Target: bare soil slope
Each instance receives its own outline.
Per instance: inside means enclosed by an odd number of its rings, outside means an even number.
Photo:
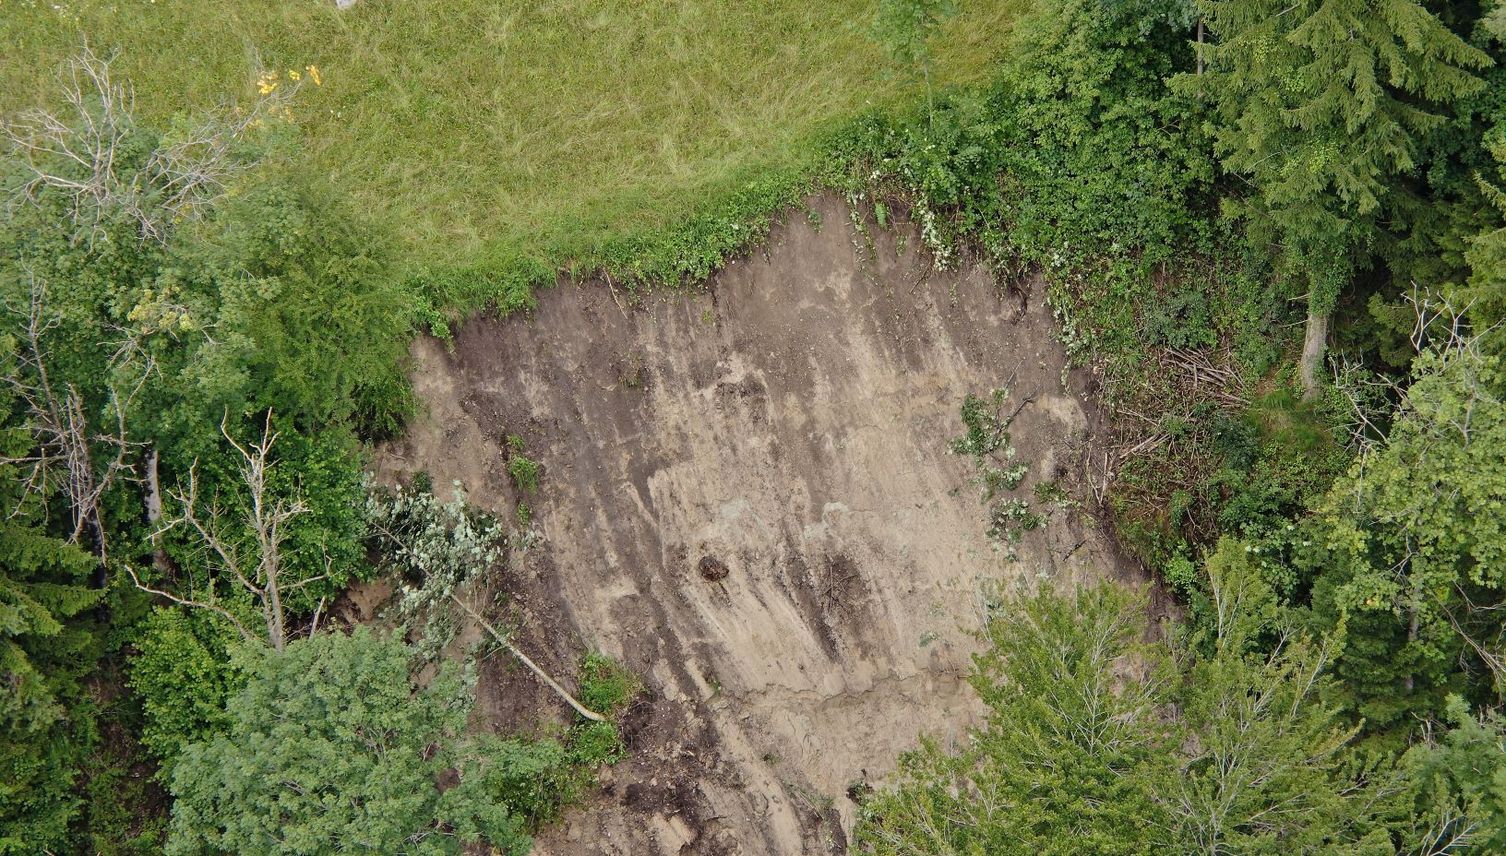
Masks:
[[[1015,445],[1032,470],[1019,495],[1041,480],[1069,478],[1096,418],[1052,333],[1052,320],[1040,297],[1004,292],[981,267],[935,274],[911,226],[857,229],[845,204],[830,196],[809,200],[819,218],[793,217],[757,256],[731,264],[699,294],[650,297],[637,306],[605,284],[564,285],[544,294],[532,318],[475,319],[458,331],[452,352],[432,339],[415,345],[415,383],[427,413],[377,463],[385,479],[428,470],[437,486],[458,479],[474,502],[510,518],[519,498],[506,473],[506,435],[519,434],[544,469],[539,494],[527,498],[543,541],[517,560],[507,582],[523,646],[561,675],[590,647],[620,658],[645,678],[649,692],[624,718],[632,757],[609,773],[606,790],[546,833],[535,851],[544,854],[788,854],[845,853],[854,809],[849,786],[882,778],[922,733],[958,740],[979,712],[964,679],[989,591],[1038,576],[1093,578],[1116,568],[1111,545],[1086,516],[1057,510],[1010,561],[991,543],[969,460],[948,453],[963,395],[1009,385]],[[558,701],[499,656],[488,661],[482,675],[483,713],[513,729],[558,714]]]

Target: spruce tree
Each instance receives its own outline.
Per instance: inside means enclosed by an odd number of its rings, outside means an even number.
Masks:
[[[81,803],[73,787],[91,746],[94,725],[84,683],[100,656],[99,629],[89,613],[105,593],[87,585],[98,561],[82,549],[46,533],[47,509],[36,494],[24,490],[29,472],[25,464],[33,451],[26,431],[11,424],[16,405],[12,391],[16,367],[8,355],[15,341],[0,334],[0,856],[63,851]]]
[[[83,692],[82,678],[92,669],[98,654],[94,629],[77,617],[98,601],[102,592],[86,585],[95,560],[81,550],[20,523],[0,522],[0,841],[0,854],[61,851],[79,802],[71,789],[87,750],[89,721],[75,706]],[[15,474],[0,469],[0,478],[10,479]]]
[[[1198,7],[1216,40],[1199,46],[1205,72],[1181,77],[1177,86],[1209,100],[1216,150],[1226,169],[1246,179],[1248,194],[1233,203],[1233,212],[1245,218],[1253,240],[1279,248],[1276,262],[1282,278],[1307,292],[1308,322],[1300,372],[1310,395],[1324,352],[1329,318],[1341,289],[1374,242],[1381,204],[1398,176],[1415,168],[1419,139],[1445,121],[1438,108],[1484,85],[1471,71],[1489,65],[1489,57],[1457,36],[1416,0],[1199,0]]]

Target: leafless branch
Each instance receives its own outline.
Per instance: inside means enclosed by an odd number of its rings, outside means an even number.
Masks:
[[[206,115],[164,136],[139,168],[123,162],[122,154],[136,130],[133,88],[111,75],[111,57],[100,57],[86,45],[62,67],[57,79],[66,108],[60,112],[34,108],[0,125],[0,132],[21,165],[21,177],[13,189],[12,200],[37,204],[47,192],[61,193],[80,239],[91,244],[103,236],[107,220],[120,214],[135,224],[141,238],[165,243],[175,224],[194,218],[221,197],[236,177],[253,164],[236,151],[237,142],[272,116],[286,116],[298,83],[267,88],[250,107]]]
[[[87,531],[102,562],[107,558],[107,532],[102,515],[101,500],[118,479],[135,480],[129,461],[138,444],[130,441],[126,418],[155,366],[149,354],[137,349],[112,367],[104,385],[105,407],[100,419],[91,420],[84,396],[73,383],[55,379],[51,371],[48,337],[59,325],[58,316],[49,309],[47,282],[28,270],[29,290],[25,306],[6,305],[6,309],[20,319],[21,341],[18,351],[19,370],[4,378],[26,410],[35,444],[31,453],[5,462],[29,465],[23,483],[28,495],[46,497],[54,489],[61,490],[67,500],[73,524],[70,541],[78,542]]]
[[[251,550],[243,551],[227,525],[225,512],[216,497],[206,502],[200,498],[196,463],[190,466],[181,486],[168,493],[179,511],[175,517],[165,520],[157,535],[179,527],[189,529],[211,558],[216,577],[227,578],[253,597],[261,610],[266,628],[266,640],[278,651],[288,642],[288,627],[283,598],[287,594],[327,578],[330,559],[326,557],[326,573],[289,584],[282,577],[283,545],[288,521],[310,510],[300,495],[289,498],[276,496],[267,478],[274,464],[272,453],[278,434],[272,426],[273,415],[268,411],[259,440],[238,441],[229,428],[228,412],[221,422],[221,433],[240,458],[239,475],[245,490],[245,505],[237,522],[252,533]],[[206,606],[215,603],[210,580],[211,593],[186,604]]]
[[[215,613],[228,620],[247,641],[255,642],[261,639],[247,628],[235,614],[211,598],[186,598],[169,591],[153,587],[141,581],[132,568],[127,564],[126,571],[135,586],[142,591],[159,596],[181,606],[196,609],[204,609]]]

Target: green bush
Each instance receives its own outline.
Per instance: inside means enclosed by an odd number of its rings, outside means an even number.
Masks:
[[[569,735],[569,751],[573,761],[587,768],[613,763],[625,757],[626,749],[616,724],[611,722],[581,722],[572,728]]]
[[[1205,348],[1217,344],[1217,335],[1210,317],[1207,298],[1200,291],[1190,288],[1176,291],[1150,303],[1143,311],[1142,324],[1145,340],[1151,344],[1180,349]]]
[[[143,624],[134,645],[139,653],[130,660],[129,684],[143,706],[144,721],[139,741],[160,762],[160,774],[166,779],[182,749],[190,743],[208,740],[224,733],[230,721],[224,703],[243,686],[247,676],[232,662],[231,651],[241,642],[238,632],[224,620],[204,610],[188,611],[175,606],[157,608]]]
[[[408,671],[414,652],[399,640],[360,630],[349,636],[333,632],[290,643],[284,651],[248,650],[243,665],[249,680],[228,702],[224,734],[186,746],[172,772],[172,791],[175,799],[168,853],[317,854],[361,852],[452,854],[483,841],[502,853],[520,856],[531,847],[521,819],[489,794],[488,781],[516,755],[491,756],[489,741],[472,739],[465,731],[474,696],[451,667],[422,687]],[[437,786],[442,775],[454,778],[444,791]]]
[[[185,286],[216,295],[219,348],[207,343],[199,348],[206,368],[193,379],[218,386],[207,371],[219,367],[221,350],[235,355],[243,387],[239,392],[252,412],[268,408],[305,428],[346,421],[368,437],[394,434],[414,408],[404,371],[407,341],[415,323],[415,299],[395,276],[387,238],[327,190],[301,176],[270,173],[224,205],[184,252],[192,265],[181,268]]]
[[[512,739],[492,741],[487,748],[487,754],[494,762],[485,772],[485,791],[514,815],[527,819],[533,826],[554,819],[562,808],[577,798],[586,778],[569,750],[554,740],[529,741]]]
[[[1159,262],[1199,230],[1200,212],[1211,210],[1204,196],[1212,182],[1213,165],[1194,123],[1192,104],[1167,90],[1165,78],[1191,63],[1186,12],[1176,3],[1103,4],[1086,0],[1040,6],[1019,22],[999,75],[985,92],[949,92],[930,110],[864,118],[833,143],[836,160],[854,165],[850,175],[861,184],[876,179],[895,183],[917,196],[919,219],[928,244],[946,257],[960,237],[978,241],[998,259],[1017,253],[1048,268],[1102,254],[1144,253],[1147,260]],[[1167,126],[1180,126],[1181,133],[1166,133]]]
[[[579,669],[580,700],[588,709],[609,716],[618,712],[644,689],[640,679],[619,662],[598,652],[591,652],[583,658]]]
[[[515,486],[519,491],[525,494],[534,494],[538,490],[541,467],[537,462],[519,453],[513,453],[507,463],[507,471]]]

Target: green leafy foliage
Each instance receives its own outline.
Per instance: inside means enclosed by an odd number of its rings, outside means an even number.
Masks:
[[[438,500],[424,475],[408,487],[399,487],[395,492],[369,487],[365,508],[370,548],[379,556],[382,568],[396,572],[403,588],[399,606],[407,618],[422,620],[422,651],[433,656],[452,640],[458,628],[451,599],[460,595],[469,583],[484,576],[507,555],[507,540],[499,522],[481,510],[470,506],[458,481],[453,486],[453,497],[448,503]]]
[[[307,426],[349,422],[369,436],[389,435],[398,429],[413,406],[401,369],[413,314],[412,298],[395,278],[383,238],[329,192],[299,176],[262,171],[255,182],[223,204],[178,254],[182,261],[166,272],[168,286],[218,296],[215,317],[203,319],[220,330],[218,343],[201,342],[190,370],[201,389],[225,396],[237,393],[247,411],[270,409]]]
[[[615,715],[644,690],[642,681],[622,664],[600,652],[591,652],[582,659],[579,672],[580,693],[578,698],[587,708],[607,716]]]
[[[972,683],[987,708],[986,723],[955,751],[931,742],[902,758],[896,786],[879,790],[863,806],[856,838],[864,853],[1074,853],[1231,852],[1256,854],[1307,853],[1394,854],[1392,819],[1402,793],[1389,758],[1369,758],[1352,750],[1354,730],[1323,697],[1327,682],[1327,647],[1321,642],[1290,635],[1271,648],[1267,634],[1280,629],[1274,594],[1250,566],[1232,562],[1216,570],[1212,586],[1213,632],[1202,651],[1144,643],[1141,602],[1109,584],[1064,596],[1047,592],[1001,607],[988,624],[989,649],[976,659]]]
[[[9,202],[0,213],[0,364],[7,392],[0,410],[4,457],[42,466],[33,479],[7,466],[3,475],[6,550],[26,551],[27,576],[0,577],[0,600],[17,610],[4,635],[7,677],[28,661],[37,675],[18,680],[16,702],[54,720],[29,731],[8,721],[0,743],[28,747],[4,778],[25,794],[32,820],[15,819],[22,851],[127,848],[126,837],[152,839],[150,816],[124,821],[97,808],[109,781],[151,781],[131,730],[142,722],[147,749],[168,763],[179,745],[219,727],[219,703],[230,687],[222,641],[193,618],[153,618],[137,629],[141,597],[116,586],[128,566],[179,595],[220,590],[225,570],[183,526],[162,534],[150,506],[156,498],[174,515],[172,495],[197,474],[202,513],[218,510],[224,544],[244,558],[258,553],[250,532],[234,523],[253,502],[238,475],[239,458],[223,435],[248,436],[247,426],[275,424],[285,437],[264,501],[285,503],[304,496],[308,506],[282,533],[289,612],[306,615],[362,568],[358,433],[369,438],[394,431],[411,406],[401,361],[412,316],[408,294],[391,271],[384,237],[308,173],[292,168],[277,112],[218,111],[151,125],[138,121],[106,63],[86,51],[63,74],[77,111],[5,124],[20,142],[0,156],[0,182]],[[137,698],[104,706],[128,671],[136,681]],[[144,645],[140,668],[123,669],[127,640]],[[91,828],[58,838],[76,813]],[[42,544],[56,544],[58,563],[44,564]],[[135,786],[111,797],[153,799]],[[86,694],[84,676],[105,667]],[[128,711],[144,700],[144,717]]]
[[[1172,58],[1185,51],[1168,27],[1142,33],[1141,22],[1116,8],[1086,4],[1044,7],[1021,22],[1011,52],[995,84],[984,92],[947,94],[927,116],[872,117],[859,123],[834,146],[839,160],[856,163],[853,172],[864,181],[888,180],[915,195],[924,238],[943,261],[954,255],[959,236],[971,236],[1002,261],[1017,253],[1030,262],[1059,264],[1111,249],[1150,248],[1161,258],[1180,227],[1188,226],[1187,202],[1197,185],[1212,176],[1206,160],[1198,166],[1196,142],[1160,132],[1166,113],[1182,109],[1161,82]]]
[[[970,457],[974,465],[976,481],[982,489],[982,500],[988,510],[988,536],[1005,547],[1011,558],[1024,533],[1043,525],[1044,517],[1032,510],[1027,500],[1001,495],[1018,489],[1028,472],[1028,464],[1016,460],[1017,451],[1011,442],[1008,427],[1014,415],[1003,416],[1002,408],[1009,395],[1008,389],[996,389],[985,399],[967,393],[961,408],[961,419],[968,432],[950,443],[952,453]]]
[[[1472,314],[1482,327],[1506,320],[1506,96],[1499,82],[1506,81],[1506,69],[1496,76],[1495,96],[1497,100],[1490,120],[1494,123],[1482,137],[1483,147],[1488,154],[1482,167],[1474,173],[1475,185],[1487,204],[1474,209],[1480,212],[1479,231],[1468,236],[1464,257],[1471,272],[1456,301],[1472,307]],[[1497,6],[1497,17],[1506,16],[1506,6]],[[1496,36],[1506,43],[1506,34]]]
[[[1352,741],[1360,729],[1345,720],[1342,709],[1327,698],[1332,687],[1332,641],[1297,633],[1293,616],[1280,610],[1276,594],[1239,543],[1225,540],[1208,560],[1208,597],[1197,605],[1206,611],[1194,634],[1204,653],[1191,661],[1179,694],[1180,770],[1164,798],[1173,808],[1172,836],[1178,852],[1230,852],[1260,854],[1339,852],[1385,854],[1394,852],[1388,820],[1401,790],[1390,759],[1352,751]]]
[[[954,0],[880,0],[873,27],[874,35],[893,61],[908,73],[919,77],[925,85],[928,118],[934,110],[932,79],[932,37],[943,22],[957,12]]]
[[[250,94],[261,62],[285,70],[318,64],[323,85],[305,85],[289,106],[312,172],[333,177],[361,209],[391,220],[396,254],[439,307],[465,312],[526,307],[532,283],[553,284],[557,268],[627,270],[638,267],[678,278],[695,274],[664,264],[678,258],[699,267],[730,246],[720,245],[722,215],[738,207],[747,187],[775,174],[808,173],[824,130],[875,104],[892,104],[914,93],[908,80],[885,74],[889,63],[867,32],[875,0],[778,0],[736,7],[708,0],[665,6],[603,2],[523,11],[470,0],[462,6],[430,0],[395,5],[381,13],[295,0],[277,0],[249,16],[235,0],[195,4],[14,6],[0,22],[0,41],[26,49],[0,57],[0,111],[9,112],[47,96],[50,68],[85,42],[118,51],[117,67],[134,82],[140,109],[155,122],[187,108],[215,105]],[[1026,5],[1018,0],[959,0],[959,13],[934,38],[934,82],[940,86],[987,76],[1009,26]],[[764,219],[783,202],[752,212]],[[179,49],[163,49],[166,33]]]
[[[284,652],[249,651],[243,666],[250,679],[228,704],[228,733],[187,747],[176,764],[171,782],[175,799],[168,853],[195,854],[206,848],[245,854],[375,852],[398,853],[460,853],[463,844],[484,841],[501,853],[522,854],[530,847],[520,819],[490,797],[487,787],[489,771],[512,756],[485,753],[486,743],[464,735],[473,697],[452,669],[445,669],[424,687],[416,685],[408,670],[413,652],[397,640],[359,631],[351,635],[327,634],[291,643]],[[441,789],[439,779],[447,770],[455,777]]]
[[[230,720],[224,705],[243,685],[246,677],[232,660],[231,652],[241,640],[238,634],[222,620],[208,611],[161,607],[142,626],[136,644],[139,653],[131,660],[130,685],[141,701],[144,717],[140,743],[162,762],[161,775],[170,775],[173,761],[188,744],[208,740],[225,732]]]
[[[0,854],[36,853],[36,847],[62,848],[79,802],[71,790],[90,741],[90,710],[82,704],[86,688],[81,684],[100,654],[95,628],[80,615],[100,600],[101,592],[86,585],[96,562],[77,548],[10,520],[0,526],[0,679],[7,689],[0,696]]]
[[[694,283],[764,236],[781,211],[823,181],[869,203],[881,229],[906,208],[941,267],[979,251],[1005,280],[1039,268],[1072,355],[1097,360],[1109,404],[1146,412],[1154,441],[1117,467],[1112,506],[1120,537],[1188,601],[1186,646],[1142,645],[1134,601],[1106,591],[1035,599],[992,621],[974,681],[991,714],[961,751],[929,744],[904,760],[900,784],[868,805],[859,841],[872,852],[1438,852],[1449,840],[1500,849],[1503,607],[1501,352],[1506,337],[1486,335],[1470,353],[1434,352],[1413,362],[1406,297],[1434,287],[1468,310],[1464,322],[1422,324],[1424,340],[1482,332],[1506,316],[1506,75],[1486,65],[1506,33],[1499,4],[1133,0],[1045,2],[1020,21],[990,84],[938,92],[931,79],[958,36],[946,0],[881,0],[873,33],[926,87],[925,105],[881,111],[750,171],[737,152],[711,183],[675,177],[704,199],[673,222],[627,214],[664,206],[643,192],[596,219],[561,212],[468,254],[399,259],[394,237],[296,163],[280,122],[232,141],[223,192],[188,216],[164,216],[172,190],[155,164],[193,125],[183,116],[152,128],[129,117],[111,163],[126,197],[80,201],[59,183],[2,212],[0,298],[12,309],[41,296],[42,341],[25,341],[23,312],[3,321],[6,378],[35,385],[39,363],[75,392],[96,462],[123,448],[122,471],[139,472],[152,453],[169,491],[197,473],[205,501],[235,521],[250,503],[223,437],[273,423],[283,432],[271,497],[307,499],[284,540],[290,610],[307,614],[362,572],[370,546],[432,603],[501,560],[507,545],[495,520],[422,489],[363,499],[357,441],[393,435],[412,408],[402,350],[415,323],[447,337],[455,308],[526,311],[559,273],[603,272],[632,286]],[[452,852],[461,840],[489,837],[504,852],[524,848],[522,828],[549,818],[625,747],[614,723],[576,722],[557,743],[467,737],[455,675],[416,687],[398,642],[322,638],[232,663],[226,629],[207,613],[160,609],[128,633],[142,741],[180,790],[173,848],[254,852]],[[101,566],[66,539],[140,568],[164,559],[155,580],[179,594],[216,586],[217,561],[178,528],[157,541],[143,519],[143,486],[124,476],[81,518],[54,492],[46,513],[18,501],[0,534],[0,667],[15,693],[0,701],[0,853],[84,847],[82,833],[129,826],[92,807],[122,778],[134,740],[108,738],[85,679],[103,652],[97,617],[128,624],[133,613],[82,583]],[[1396,412],[1367,427],[1355,465],[1329,489],[1351,455],[1335,438],[1333,401],[1298,401],[1282,375],[1294,297],[1316,314],[1338,311],[1334,344],[1413,381]],[[1010,544],[1043,520],[1016,491],[1024,480],[998,396],[965,400],[956,452],[973,458],[993,537]],[[590,708],[618,713],[640,686],[621,666],[594,654],[581,663],[580,694]],[[1230,385],[1211,398],[1166,376],[1164,354],[1195,354]],[[35,416],[7,399],[5,455],[27,456],[38,437]],[[537,491],[541,469],[511,437],[507,471],[521,495]],[[26,172],[13,156],[0,172],[8,192]],[[246,549],[252,533],[231,524],[228,542]],[[127,844],[150,850],[150,822]],[[390,737],[381,753],[351,735]],[[671,133],[632,148],[675,147]],[[52,164],[75,179],[86,163]],[[1383,393],[1364,412],[1389,410]]]
[[[157,856],[163,852],[168,823],[165,791],[157,777],[151,776],[151,766],[140,746],[130,739],[131,716],[126,699],[120,708],[103,717],[99,738],[83,768],[83,781],[77,786],[83,803],[75,828],[76,848],[101,856]]]
[[[484,772],[486,793],[516,816],[526,819],[531,826],[553,820],[564,806],[575,800],[588,780],[568,749],[555,740],[512,740],[485,741],[485,752],[492,762]]]
[[[1506,629],[1492,607],[1506,599],[1506,523],[1506,462],[1499,453],[1506,445],[1506,405],[1502,404],[1499,359],[1467,349],[1418,357],[1415,378],[1384,445],[1364,455],[1334,487],[1307,527],[1303,539],[1311,544],[1296,553],[1295,564],[1312,577],[1312,605],[1321,620],[1342,631],[1345,645],[1338,665],[1358,710],[1374,728],[1402,724],[1413,714],[1442,715],[1446,694],[1460,692],[1477,701],[1500,697],[1503,685],[1488,656],[1481,665],[1461,670],[1458,665],[1495,649]]]
[[[1138,610],[1135,601],[1116,589],[1104,586],[1071,598],[1045,594],[1000,610],[988,624],[989,650],[977,660],[971,681],[987,708],[986,722],[955,755],[933,742],[902,758],[896,788],[881,790],[864,805],[856,840],[872,854],[1032,852],[1047,853],[1140,853],[1151,849],[1155,828],[1166,826],[1163,811],[1149,795],[1167,770],[1154,708],[1165,687],[1158,680],[1120,682],[1114,675],[1115,666],[1136,647]]]
[[[0,506],[7,515],[0,524],[0,684],[5,688],[0,694],[0,854],[28,854],[40,847],[61,850],[67,846],[68,828],[81,807],[73,788],[93,742],[94,708],[88,702],[86,680],[102,653],[101,630],[88,612],[99,605],[104,593],[90,585],[98,561],[83,550],[46,533],[44,509],[21,489],[23,474],[18,465],[0,463]],[[27,448],[23,432],[0,430],[0,457],[23,457]],[[8,388],[0,394],[0,414],[11,404]],[[0,362],[0,369],[10,369],[8,362]]]
[[[588,708],[609,718],[603,722],[579,721],[569,730],[568,743],[570,758],[584,769],[591,770],[601,765],[614,763],[626,756],[626,749],[615,719],[643,690],[642,680],[622,664],[600,652],[590,652],[582,659],[579,670],[579,699]]]
[[[540,464],[524,455],[522,451],[521,441],[511,447],[506,467],[508,474],[517,490],[523,494],[530,495],[537,492],[542,468]]]
[[[874,34],[893,60],[909,70],[917,71],[928,78],[932,59],[930,40],[941,23],[957,12],[955,3],[950,0],[880,0],[874,23]]]
[[[1404,758],[1420,817],[1441,818],[1440,822],[1424,824],[1413,836],[1433,852],[1447,852],[1449,846],[1469,845],[1475,852],[1496,852],[1506,847],[1506,727],[1498,710],[1476,717],[1462,698],[1453,695],[1446,702],[1446,717],[1450,727],[1437,739],[1419,743]]]
[[[593,769],[601,765],[614,763],[626,756],[626,750],[616,723],[581,721],[571,728],[568,741],[570,756],[573,762],[589,769]]]
[[[505,557],[505,536],[498,523],[487,514],[470,506],[458,482],[453,485],[454,493],[450,502],[441,502],[424,479],[393,491],[369,488],[365,509],[372,546],[382,557],[385,566],[398,572],[408,583],[421,584],[435,598],[445,598],[465,581]]]

